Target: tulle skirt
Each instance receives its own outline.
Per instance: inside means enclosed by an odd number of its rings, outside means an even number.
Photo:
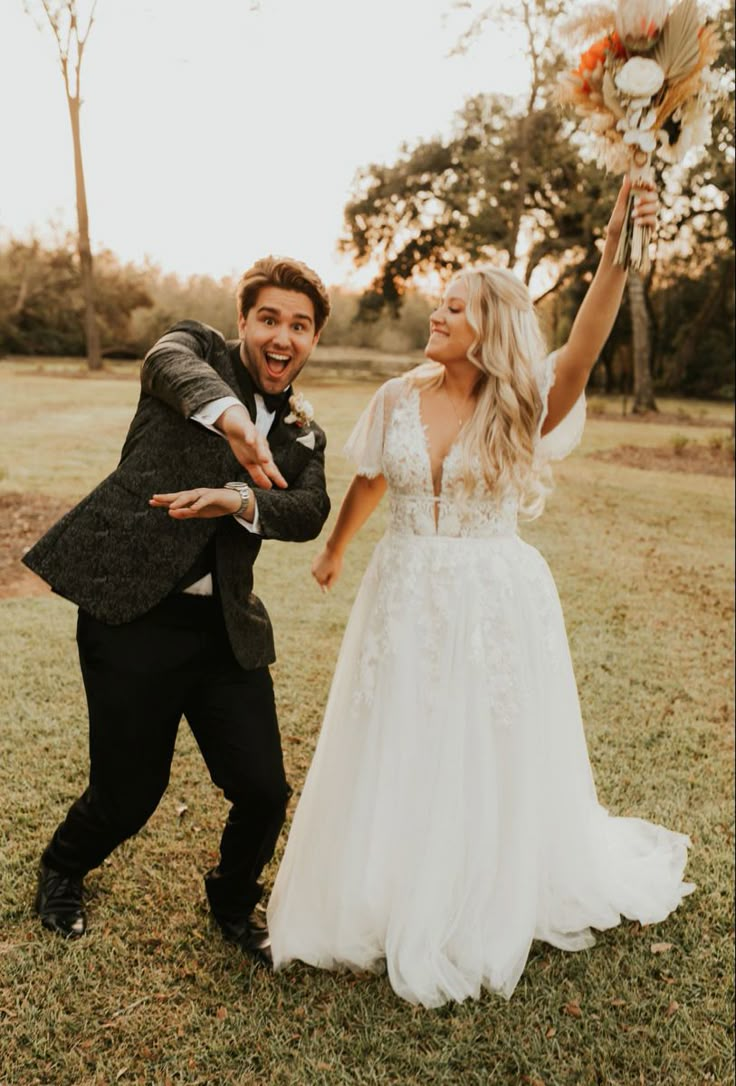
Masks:
[[[319,741],[295,816],[268,910],[275,968],[297,959],[325,969],[386,970],[394,990],[406,1000],[428,1006],[478,996],[483,986],[510,997],[524,967],[533,938],[568,951],[593,945],[591,928],[608,929],[624,916],[648,924],[663,920],[693,887],[682,881],[689,839],[641,819],[611,817],[596,799],[559,598],[544,558],[515,535],[479,539],[409,536],[388,532],[376,548],[355,601],[338,660]]]

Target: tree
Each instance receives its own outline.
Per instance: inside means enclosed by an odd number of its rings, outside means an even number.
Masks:
[[[81,143],[80,119],[81,103],[81,69],[85,47],[93,24],[97,0],[93,0],[85,28],[81,27],[76,0],[39,0],[55,40],[63,79],[72,132],[77,214],[77,247],[84,301],[84,323],[88,367],[93,370],[103,367],[96,311],[93,260],[90,244],[88,212]],[[33,16],[31,0],[25,0],[26,11]]]
[[[671,177],[669,187],[668,214],[660,232],[663,243],[672,254],[665,284],[673,304],[664,306],[665,318],[662,323],[672,333],[667,336],[667,357],[662,376],[667,386],[711,392],[733,388],[734,287],[734,247],[736,239],[736,188],[734,174],[733,90],[734,84],[733,60],[735,39],[733,10],[723,8],[717,21],[723,49],[716,65],[723,75],[728,106],[716,117],[713,127],[713,140],[700,160],[683,175]]]
[[[482,8],[462,35],[453,52],[465,53],[475,39],[480,36],[486,24],[492,20],[495,27],[514,24],[521,28],[526,45],[526,55],[529,67],[529,87],[524,107],[515,120],[515,157],[509,164],[516,181],[510,209],[508,248],[514,259],[516,258],[520,230],[524,213],[529,170],[538,136],[535,123],[536,111],[548,101],[546,92],[561,64],[561,57],[553,36],[553,27],[564,6],[559,0],[525,0],[511,4],[496,1]],[[467,0],[454,4],[459,8],[473,7]]]
[[[359,174],[356,193],[345,209],[346,231],[341,244],[359,265],[378,259],[380,270],[362,305],[363,315],[377,314],[386,301],[396,309],[413,275],[433,270],[445,278],[468,263],[486,260],[517,266],[528,283],[535,271],[545,265],[558,286],[567,282],[577,270],[596,264],[596,239],[601,236],[600,207],[611,200],[615,188],[610,179],[582,159],[568,138],[554,107],[545,105],[525,120],[523,147],[519,141],[519,117],[511,100],[500,96],[479,96],[468,101],[457,116],[454,133],[448,141],[433,140],[405,149],[394,165],[372,165]],[[518,164],[524,156],[523,177]]]
[[[657,410],[651,372],[651,333],[649,313],[647,308],[645,279],[638,271],[631,269],[628,274],[628,296],[631,319],[634,392],[633,413],[639,414]]]
[[[25,241],[13,239],[0,248],[0,351],[24,354],[83,355],[85,351],[84,313],[85,309],[79,262],[76,253],[76,238],[70,233],[45,246],[36,239]],[[133,353],[137,347],[131,317],[153,306],[148,273],[129,265],[122,265],[112,253],[104,251],[98,255],[96,263],[96,312],[103,348]]]
[[[377,260],[380,269],[369,292],[363,297],[359,316],[375,319],[387,301],[396,311],[413,276],[431,270],[446,278],[470,261],[489,260],[517,268],[528,284],[537,270],[547,269],[543,279],[549,295],[593,270],[598,258],[596,242],[601,235],[600,207],[612,203],[617,183],[583,159],[570,138],[571,126],[562,120],[551,96],[562,60],[556,42],[555,21],[562,5],[555,0],[524,0],[519,6],[487,5],[472,22],[456,47],[463,52],[480,33],[488,20],[514,22],[523,32],[529,69],[529,90],[521,101],[501,95],[482,95],[469,99],[458,114],[449,140],[435,139],[404,148],[394,165],[372,165],[359,172],[353,197],[346,206],[342,247],[359,265]]]

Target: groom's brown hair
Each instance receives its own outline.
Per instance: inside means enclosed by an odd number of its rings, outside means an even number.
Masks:
[[[303,293],[309,297],[313,304],[315,316],[315,332],[320,332],[329,316],[331,305],[326,287],[315,271],[300,261],[286,257],[269,256],[259,260],[243,274],[239,282],[236,295],[239,315],[245,317],[255,301],[261,288],[271,286]]]

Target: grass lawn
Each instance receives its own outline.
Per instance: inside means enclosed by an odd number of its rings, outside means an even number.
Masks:
[[[37,857],[66,807],[86,785],[86,721],[74,642],[75,608],[48,594],[0,599],[0,777],[3,797],[0,848],[0,1078],[1,1086],[81,1086],[118,1083],[247,1086],[386,1086],[696,1086],[733,1084],[733,820],[732,763],[733,481],[726,477],[639,469],[586,456],[626,444],[672,446],[683,432],[691,443],[708,443],[718,425],[728,438],[729,409],[715,405],[674,404],[671,420],[654,425],[618,418],[615,406],[590,418],[583,447],[556,470],[557,486],[544,517],[522,532],[549,560],[562,596],[599,795],[612,812],[654,819],[693,837],[689,874],[699,888],[667,922],[645,930],[630,922],[601,935],[593,949],[572,955],[535,943],[524,975],[510,1003],[487,993],[478,1001],[429,1011],[398,1001],[384,978],[326,974],[298,966],[275,977],[253,968],[214,933],[205,910],[201,874],[213,861],[226,805],[209,781],[195,743],[182,725],[169,790],[148,826],[87,878],[90,935],[69,945],[42,932],[31,911]],[[88,380],[63,372],[32,373],[34,366],[0,365],[0,491],[77,499],[112,468],[138,394],[129,366]],[[256,587],[274,619],[279,660],[274,670],[289,777],[297,795],[312,753],[343,627],[363,569],[384,522],[381,509],[353,544],[342,582],[324,597],[308,576],[316,545],[265,544],[256,567]],[[350,474],[338,450],[376,383],[310,379],[300,382],[328,434],[328,470],[335,511]]]

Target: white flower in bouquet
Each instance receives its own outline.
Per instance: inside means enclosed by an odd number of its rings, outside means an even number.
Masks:
[[[619,0],[616,13],[615,24],[618,35],[627,50],[635,52],[646,52],[656,44],[669,12],[668,0]]]
[[[620,92],[628,97],[648,100],[660,90],[665,80],[665,75],[659,64],[652,59],[636,56],[628,59],[615,76],[615,83]]]

